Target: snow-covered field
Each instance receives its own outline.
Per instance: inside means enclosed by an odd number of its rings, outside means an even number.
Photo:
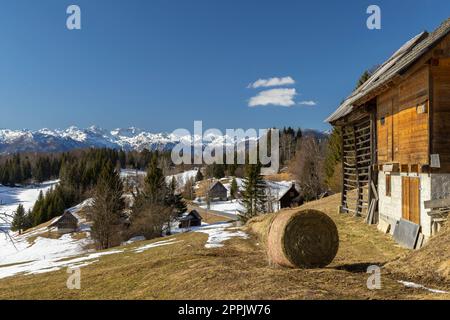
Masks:
[[[171,183],[173,177],[175,179],[177,185],[177,188],[180,190],[184,187],[189,179],[195,179],[196,175],[197,175],[198,169],[194,169],[192,170],[185,171],[183,172],[178,174],[172,175],[166,177],[166,183]]]
[[[48,229],[44,227],[34,229],[21,235],[15,232],[10,231],[10,223],[4,223],[1,227],[10,237],[0,232],[0,279],[20,274],[34,274],[54,271],[69,267],[81,267],[96,262],[102,256],[123,252],[128,249],[118,249],[102,252],[94,252],[85,248],[93,243],[89,237],[90,225],[79,215],[79,211],[93,203],[91,198],[68,210],[79,219],[79,231],[87,232],[87,237],[72,237],[72,234],[65,234],[56,239],[52,239],[44,236]],[[41,190],[45,192],[58,183],[58,181],[49,181],[35,187],[23,188],[13,188],[0,186],[0,212],[5,212],[9,215],[13,215],[19,203],[23,204],[26,210],[31,209],[36,201]],[[192,228],[188,231],[201,232],[209,235],[205,247],[210,248],[223,246],[223,241],[236,237],[247,238],[246,234],[241,231],[231,231],[232,224],[219,223],[210,225],[205,224],[200,227]],[[132,249],[135,253],[139,253],[155,247],[179,243],[173,238],[168,240],[163,240]],[[173,233],[186,231],[175,228]],[[186,177],[195,173],[191,172],[182,176]],[[55,217],[52,221],[59,218]],[[144,240],[140,238],[135,240]],[[134,242],[130,241],[126,244]]]
[[[42,272],[46,270],[50,271],[63,264],[57,260],[78,255],[84,252],[84,247],[91,242],[89,239],[73,239],[70,234],[63,235],[58,239],[52,239],[39,236],[48,231],[46,227],[35,229],[22,235],[10,230],[10,223],[3,223],[1,226],[3,232],[0,235],[0,278],[9,276],[20,273],[31,273]],[[46,192],[52,187],[56,185],[58,181],[51,181],[45,182],[38,186],[22,188],[15,188],[0,186],[0,212],[6,213],[7,215],[12,216],[16,210],[18,205],[22,204],[27,210],[32,208],[39,195],[40,191]],[[83,207],[89,205],[89,199],[81,204],[69,210],[75,214]],[[81,231],[89,231],[89,226],[84,223],[83,219],[81,219],[80,227]]]
[[[32,208],[39,195],[40,191],[46,192],[47,191],[58,183],[58,180],[45,182],[35,187],[27,187],[23,188],[19,187],[13,188],[0,185],[0,213],[5,213],[9,215],[13,215],[16,210],[18,205],[21,204],[23,205],[26,211]],[[5,225],[1,227],[9,227]]]

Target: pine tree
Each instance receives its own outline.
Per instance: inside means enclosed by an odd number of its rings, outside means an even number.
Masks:
[[[213,163],[212,168],[213,177],[219,179],[223,178],[225,175],[225,166],[222,164]]]
[[[13,219],[11,226],[11,230],[14,231],[19,231],[19,234],[28,227],[27,214],[26,216],[25,210],[22,204],[19,204],[15,213]]]
[[[328,186],[333,188],[340,189],[338,186],[333,186],[336,184],[335,180],[335,174],[337,166],[341,163],[342,159],[342,136],[340,127],[333,127],[332,132],[328,139],[325,161],[324,167],[325,165],[326,182]],[[341,190],[334,190],[338,192]]]
[[[111,163],[106,162],[102,170],[94,192],[94,201],[90,215],[93,223],[92,228],[92,236],[99,248],[106,249],[121,243],[120,234],[121,219],[123,216],[123,211],[125,207],[123,196],[123,185],[119,173],[115,170]]]
[[[202,174],[200,169],[198,169],[196,174],[195,181],[198,182],[203,180],[204,179],[203,174]]]
[[[120,150],[118,155],[120,164],[122,169],[126,168],[126,154],[122,149]]]
[[[267,201],[266,190],[266,184],[264,180],[261,175],[261,164],[250,164],[246,166],[246,174],[243,180],[242,205],[244,206],[244,212],[241,212],[239,216],[242,222],[246,222],[251,218],[267,211],[266,205]]]
[[[172,179],[167,189],[166,200],[166,205],[172,208],[175,216],[180,215],[186,212],[187,211],[187,207],[182,197],[178,192],[177,194],[177,186],[176,182],[175,177],[172,177]]]
[[[42,216],[42,208],[44,204],[44,197],[42,189],[39,193],[38,198],[33,207],[32,214],[33,227],[34,226],[36,226],[44,222],[44,220]]]
[[[150,163],[144,182],[145,183],[144,188],[144,193],[151,203],[162,203],[164,200],[166,192],[166,188],[165,179],[162,170],[158,166],[157,162],[157,158],[154,154]]]
[[[181,194],[175,194],[174,199],[174,205],[173,205],[175,212],[175,214],[179,216],[180,215],[186,212],[187,210],[186,202],[184,200]]]
[[[235,178],[233,178],[231,183],[230,190],[230,194],[232,198],[232,199],[236,199],[237,198],[238,188],[237,182]]]
[[[372,73],[368,70],[364,71],[362,75],[360,77],[355,88],[356,89],[357,89],[362,85],[370,78],[371,74]]]

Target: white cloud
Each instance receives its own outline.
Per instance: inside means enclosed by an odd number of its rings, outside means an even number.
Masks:
[[[254,88],[254,89],[262,87],[271,87],[276,86],[291,85],[295,84],[295,80],[292,77],[289,76],[280,78],[276,77],[265,79],[259,79],[253,83],[249,84],[248,88]]]
[[[279,106],[288,107],[295,105],[294,98],[296,94],[296,89],[281,88],[277,89],[272,89],[263,91],[258,94],[250,99],[248,105],[250,107],[273,105]]]
[[[310,100],[306,101],[302,101],[298,103],[299,105],[312,106],[316,106],[317,104],[317,102]]]

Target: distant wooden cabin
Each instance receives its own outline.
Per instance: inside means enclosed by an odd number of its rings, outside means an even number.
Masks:
[[[327,120],[331,124],[341,127],[343,140],[343,190],[341,202],[341,211],[357,215],[366,215],[368,223],[387,222],[394,228],[401,218],[421,226],[421,232],[428,238],[432,233],[432,218],[427,213],[424,205],[425,201],[450,197],[450,21],[450,17],[432,33],[422,32],[407,42],[376,70],[372,76],[349,96]]]
[[[208,192],[208,196],[211,201],[219,200],[222,201],[226,201],[227,199],[227,195],[228,191],[224,185],[219,181],[217,181],[209,188]]]
[[[58,218],[58,219],[48,226],[49,229],[56,228],[57,232],[62,234],[69,233],[77,231],[78,227],[78,219],[69,211],[65,211],[63,215]]]
[[[179,228],[188,228],[197,226],[201,226],[202,218],[199,213],[195,210],[191,210],[189,214],[180,218]]]
[[[291,187],[282,194],[280,196],[278,200],[280,209],[293,207],[298,206],[301,204],[300,194],[297,190],[294,183],[293,185],[292,183]]]

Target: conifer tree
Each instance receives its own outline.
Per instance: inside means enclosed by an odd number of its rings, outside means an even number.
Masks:
[[[198,182],[203,180],[204,179],[203,174],[202,174],[200,169],[198,169],[196,174],[195,181]]]
[[[27,216],[24,208],[22,204],[19,204],[15,213],[13,219],[11,226],[11,230],[14,231],[19,231],[20,235],[24,229],[25,230],[28,226]]]
[[[145,185],[144,186],[144,193],[151,203],[161,203],[165,200],[166,188],[165,179],[162,170],[158,166],[157,159],[156,155],[154,155],[147,170],[147,174],[144,181]]]
[[[123,217],[123,211],[125,207],[123,196],[123,185],[119,173],[115,170],[111,163],[107,162],[104,165],[99,177],[94,193],[94,199],[90,216],[93,222],[92,229],[92,236],[99,248],[104,249],[120,244],[121,240],[120,235],[121,218]]]
[[[177,193],[177,186],[176,182],[175,177],[172,177],[170,184],[167,189],[166,201],[166,205],[172,208],[175,216],[181,215],[183,213],[187,211],[187,207],[185,202],[182,197],[181,194]]]
[[[225,175],[225,168],[224,164],[218,164],[214,162],[212,166],[213,166],[212,169],[213,177],[219,179],[223,178]]]
[[[238,186],[237,183],[236,178],[233,178],[231,183],[230,190],[230,194],[232,198],[232,199],[236,199],[237,197],[238,190]]]
[[[243,180],[242,204],[244,207],[244,212],[241,212],[239,216],[242,222],[246,222],[251,218],[267,211],[266,205],[267,201],[266,190],[266,184],[264,180],[261,175],[261,164],[250,164],[246,165],[245,176]]]
[[[336,169],[342,160],[342,136],[340,127],[333,127],[332,131],[328,139],[324,167],[325,165],[326,184],[330,187],[337,182],[334,181]],[[334,190],[338,192],[341,190]],[[341,189],[338,186],[337,189]]]

